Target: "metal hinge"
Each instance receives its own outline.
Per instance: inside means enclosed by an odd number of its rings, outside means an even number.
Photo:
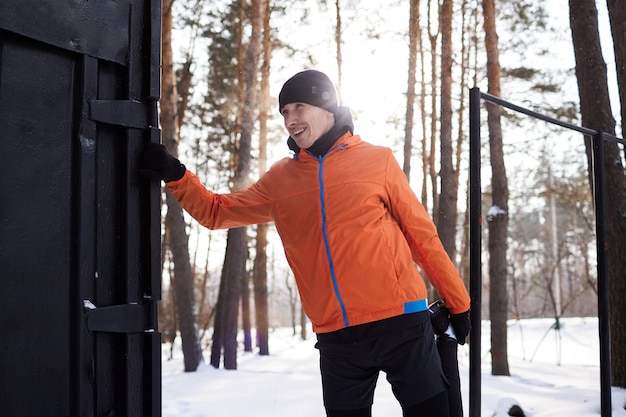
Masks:
[[[101,332],[124,333],[143,333],[156,332],[157,314],[157,306],[155,302],[144,303],[142,304],[135,303],[116,305],[104,307],[97,307],[88,300],[84,300],[84,307],[86,312],[87,322],[87,328],[92,331]]]
[[[120,126],[140,129],[149,127],[149,120],[151,120],[152,107],[152,103],[145,103],[141,101],[131,100],[90,100],[90,120],[97,122],[105,123]]]

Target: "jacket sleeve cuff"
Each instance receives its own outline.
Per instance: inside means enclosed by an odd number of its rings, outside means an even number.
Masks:
[[[190,172],[189,170],[185,170],[185,172],[183,176],[179,179],[165,182],[165,184],[169,187],[175,187],[186,181],[186,178],[189,176]]]

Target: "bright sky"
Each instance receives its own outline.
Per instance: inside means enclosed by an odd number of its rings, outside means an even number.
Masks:
[[[380,0],[342,0],[343,57],[341,90],[344,104],[351,108],[355,121],[355,130],[370,142],[394,148],[398,157],[402,156],[402,142],[404,138],[404,120],[406,100],[408,57],[408,41],[405,34],[408,26],[408,1],[386,0],[382,8]],[[270,95],[275,100],[284,81],[296,72],[313,67],[327,73],[334,82],[338,83],[335,38],[335,12],[334,1],[302,0],[292,4],[285,15],[273,14],[272,25],[278,38],[291,45],[297,53],[287,57],[285,50],[274,50],[272,65]],[[550,23],[555,29],[552,33],[546,32],[544,36],[549,53],[542,58],[528,51],[500,54],[503,67],[521,65],[530,58],[533,63],[542,62],[546,65],[560,65],[571,68],[574,64],[569,28],[567,0],[544,1],[552,16]],[[610,89],[614,103],[618,103],[614,60],[605,2],[598,2],[600,25],[604,46],[603,50],[609,73]],[[515,91],[515,86],[503,79],[502,91],[505,98],[518,103],[528,98],[528,91]],[[430,50],[426,29],[426,2],[422,1],[422,24],[425,48]],[[271,162],[288,154],[287,146],[280,146],[270,154]],[[185,51],[190,42],[181,34],[173,40],[185,47],[176,50]],[[577,100],[575,79],[569,79],[567,90]],[[272,125],[282,134],[282,122],[277,113]],[[416,137],[420,136],[419,113],[415,113]],[[477,86],[486,91],[486,79],[481,74]],[[460,93],[458,83],[453,89],[453,98],[459,99]],[[505,29],[502,24],[497,29],[501,38],[506,38]],[[195,50],[199,52],[204,47],[199,41]],[[453,45],[459,54],[458,38]],[[614,114],[619,114],[619,107],[614,105]],[[458,74],[452,81],[459,83]],[[431,71],[426,63],[426,72]]]
[[[393,147],[395,141],[402,141],[404,137],[405,94],[407,90],[408,40],[405,35],[408,24],[408,1],[387,0],[382,8],[379,0],[343,0],[342,5],[343,46],[342,87],[344,103],[352,109],[355,117],[357,132],[363,135],[371,142]],[[333,80],[337,81],[336,47],[334,39],[335,23],[334,0],[325,9],[319,7],[319,0],[302,0],[289,9],[289,18],[277,17],[274,24],[280,38],[292,43],[299,52],[300,58],[285,58],[280,51],[275,51],[272,96],[276,97],[283,81],[295,72],[311,66],[304,57],[310,55],[316,63],[315,67],[327,73]],[[549,23],[555,30],[551,33],[546,31],[541,45],[545,45],[549,52],[541,58],[538,53],[527,50],[501,54],[501,66],[506,67],[521,65],[541,65],[573,68],[574,62],[569,25],[567,0],[551,0],[543,2],[551,15]],[[613,103],[618,103],[612,43],[605,2],[597,2],[603,46]],[[527,99],[528,91],[515,91],[515,86],[503,79],[503,92],[511,101]],[[288,23],[284,21],[300,15],[302,9],[308,11],[309,21],[293,22]],[[422,13],[422,24],[425,48],[430,49],[426,30],[425,9]],[[572,95],[573,99],[577,100],[576,81],[572,78],[567,89]],[[459,98],[458,83],[460,78],[457,74],[453,81],[458,84],[453,88],[453,98]],[[485,77],[479,77],[477,86],[486,91],[487,87]],[[377,39],[368,39],[365,33],[376,33],[381,36]],[[497,32],[504,39],[505,25],[500,25]],[[457,55],[460,48],[457,38],[453,46]],[[387,122],[394,119],[398,120],[397,127]],[[619,107],[614,104],[613,112],[619,115]],[[426,66],[427,78],[430,70],[427,62]],[[285,62],[283,69],[278,62]],[[416,117],[416,129],[420,128]],[[470,81],[468,88],[473,86]]]

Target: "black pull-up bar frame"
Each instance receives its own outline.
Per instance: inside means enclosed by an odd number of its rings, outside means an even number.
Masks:
[[[600,355],[601,417],[608,417],[612,415],[611,407],[610,334],[609,292],[606,274],[606,248],[605,191],[604,170],[602,162],[604,155],[604,141],[608,140],[626,145],[626,140],[603,132],[575,125],[541,114],[481,91],[477,87],[470,89],[470,143],[469,184],[470,196],[469,200],[470,220],[470,282],[472,336],[470,340],[469,391],[469,417],[480,417],[481,405],[481,344],[482,264],[481,260],[482,244],[481,136],[481,124],[480,113],[482,100],[502,106],[537,119],[591,136],[593,140],[593,168],[594,179],[593,190],[595,206],[598,289],[598,326],[600,342]]]

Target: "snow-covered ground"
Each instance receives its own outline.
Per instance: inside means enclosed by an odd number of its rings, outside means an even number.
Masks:
[[[167,360],[169,345],[163,345],[163,417],[242,417],[250,415],[280,417],[320,417],[325,415],[321,400],[321,387],[318,365],[318,352],[314,347],[315,335],[304,341],[293,335],[291,329],[278,329],[270,334],[270,356],[263,357],[253,353],[240,353],[237,371],[229,371],[202,364],[196,373],[183,373],[182,353],[175,347],[174,360]],[[511,377],[495,377],[491,375],[489,348],[489,324],[484,322],[482,329],[483,347],[481,417],[504,417],[512,404],[519,404],[528,417],[587,417],[600,415],[599,342],[596,318],[563,319],[561,331],[550,330],[554,320],[540,319],[510,322],[508,343]],[[401,410],[382,374],[377,387],[373,412],[374,417],[401,416]],[[467,417],[469,356],[467,345],[460,348],[459,355],[464,404]],[[626,390],[612,389],[613,417],[626,417]],[[208,351],[204,355],[208,363]]]

